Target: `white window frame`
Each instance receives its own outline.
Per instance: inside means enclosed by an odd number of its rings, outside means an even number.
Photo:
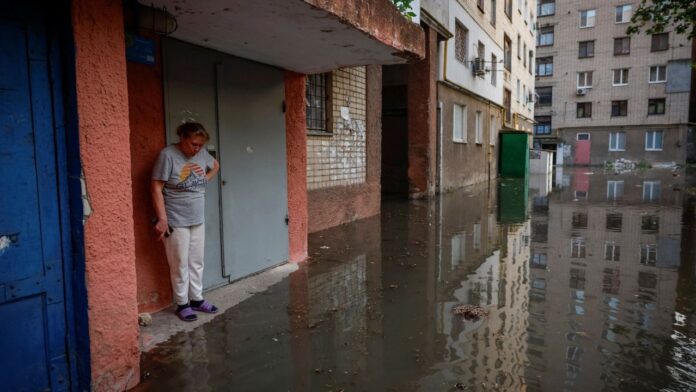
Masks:
[[[586,242],[585,238],[581,237],[572,237],[570,241],[570,248],[571,246],[570,252],[571,258],[582,258],[582,259],[586,258]]]
[[[459,232],[461,233],[454,234],[451,238],[451,258],[450,262],[453,268],[463,263],[466,261],[466,232]]]
[[[646,131],[645,136],[645,151],[662,151],[664,143],[664,132],[661,130],[656,130],[652,131]],[[658,148],[655,147],[657,139],[656,137],[659,133],[660,137],[660,147]]]
[[[582,88],[584,89],[588,89],[592,88],[593,80],[593,71],[580,71],[582,72],[577,72],[577,79],[576,84],[578,89]],[[583,83],[582,85],[580,84],[581,78],[581,75],[585,77],[582,78],[583,79]],[[588,75],[590,80],[589,85],[587,84],[588,82]]]
[[[607,180],[607,200],[618,200],[623,197],[624,193],[624,180]]]
[[[651,66],[649,69],[649,83],[651,84],[662,83],[666,83],[666,79],[667,69],[666,65],[654,65],[656,66]],[[654,67],[656,70],[655,74],[656,74],[657,79],[656,80],[652,80],[652,71]],[[660,75],[660,69],[663,69],[662,75]],[[659,76],[663,76],[663,79],[660,79]]]
[[[476,111],[475,118],[475,143],[478,144],[482,144],[483,140],[483,115],[482,111]]]
[[[473,226],[473,246],[474,250],[480,250],[481,248],[481,223],[475,223]]]
[[[657,244],[645,244],[641,245],[640,254],[640,264],[654,266],[657,262]]]
[[[618,69],[613,69],[612,72],[612,86],[627,86],[628,84],[628,79],[630,74],[629,69],[630,68],[622,68]],[[617,72],[619,73],[619,77],[620,81],[619,83],[616,83],[616,76]]]
[[[579,28],[591,28],[595,27],[596,23],[596,18],[597,10],[595,9],[586,9],[588,10],[583,10],[579,11]],[[582,25],[582,21],[583,13],[587,14],[586,15],[585,19],[586,23],[586,25]],[[591,13],[593,14],[590,18],[589,14]],[[591,25],[590,23],[591,20]]]
[[[625,151],[625,146],[626,132],[609,132],[609,151]]]
[[[607,261],[620,261],[620,245],[617,245],[615,241],[606,241],[605,244],[604,260]],[[606,258],[610,249],[611,250],[610,254],[610,258]]]
[[[453,142],[458,143],[467,143],[467,106],[465,105],[453,104]]]
[[[585,140],[590,141],[591,139],[591,134],[587,132],[581,132],[576,134],[576,140],[579,141],[583,141]],[[580,135],[586,135],[587,137],[587,139],[580,139]]]
[[[653,202],[660,200],[661,190],[661,181],[643,181],[643,201]]]
[[[632,14],[632,5],[630,4],[622,4],[624,5],[620,5],[616,6],[615,11],[615,23],[618,24],[622,24],[630,22],[630,21]],[[621,12],[621,20],[618,19],[620,10]]]
[[[489,130],[489,144],[493,147],[496,143],[497,135],[496,128],[495,115],[491,115],[490,117]]]

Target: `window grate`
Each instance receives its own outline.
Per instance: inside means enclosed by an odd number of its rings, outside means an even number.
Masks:
[[[307,107],[306,114],[307,130],[311,131],[328,132],[327,121],[327,74],[323,73],[321,74],[313,74],[307,76],[306,91]]]

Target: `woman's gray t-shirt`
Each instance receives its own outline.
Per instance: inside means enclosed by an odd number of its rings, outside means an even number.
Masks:
[[[176,145],[170,145],[161,151],[153,169],[152,179],[166,182],[163,189],[165,208],[169,224],[173,227],[181,227],[197,225],[203,223],[205,218],[204,205],[205,189],[207,182],[206,173],[214,166],[214,158],[203,148],[194,157],[187,158]]]

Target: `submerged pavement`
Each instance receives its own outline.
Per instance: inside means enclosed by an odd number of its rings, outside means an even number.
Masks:
[[[510,181],[472,187],[429,201],[384,200],[381,215],[310,235],[310,259],[286,278],[238,304],[192,331],[179,333],[143,355],[141,391],[499,391],[696,390],[696,190],[687,183],[685,172],[647,171],[617,175],[584,168],[556,172],[554,192],[549,177],[532,177],[528,182]],[[451,310],[461,304],[480,305],[489,316],[468,321]]]

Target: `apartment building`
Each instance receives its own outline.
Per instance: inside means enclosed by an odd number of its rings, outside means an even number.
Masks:
[[[638,373],[656,366],[668,366],[672,358],[636,355],[629,343],[639,341],[644,345],[659,344],[660,336],[668,336],[673,332],[679,280],[679,266],[688,256],[683,247],[687,243],[682,239],[681,220],[683,210],[681,193],[672,189],[683,185],[683,179],[668,172],[648,172],[644,175],[602,176],[585,174],[586,168],[577,168],[568,186],[548,196],[541,195],[534,198],[531,243],[528,339],[528,366],[525,373],[531,390],[599,390],[638,389]]]
[[[534,132],[535,147],[557,150],[556,160],[557,164],[600,165],[621,158],[652,164],[667,162],[685,163],[686,158],[687,134],[689,126],[689,106],[693,71],[690,65],[693,52],[692,42],[672,31],[651,35],[642,34],[630,36],[625,33],[633,13],[639,5],[640,1],[566,0],[540,0],[537,9],[538,24],[536,70],[536,92],[538,99],[535,115],[536,124]]]

